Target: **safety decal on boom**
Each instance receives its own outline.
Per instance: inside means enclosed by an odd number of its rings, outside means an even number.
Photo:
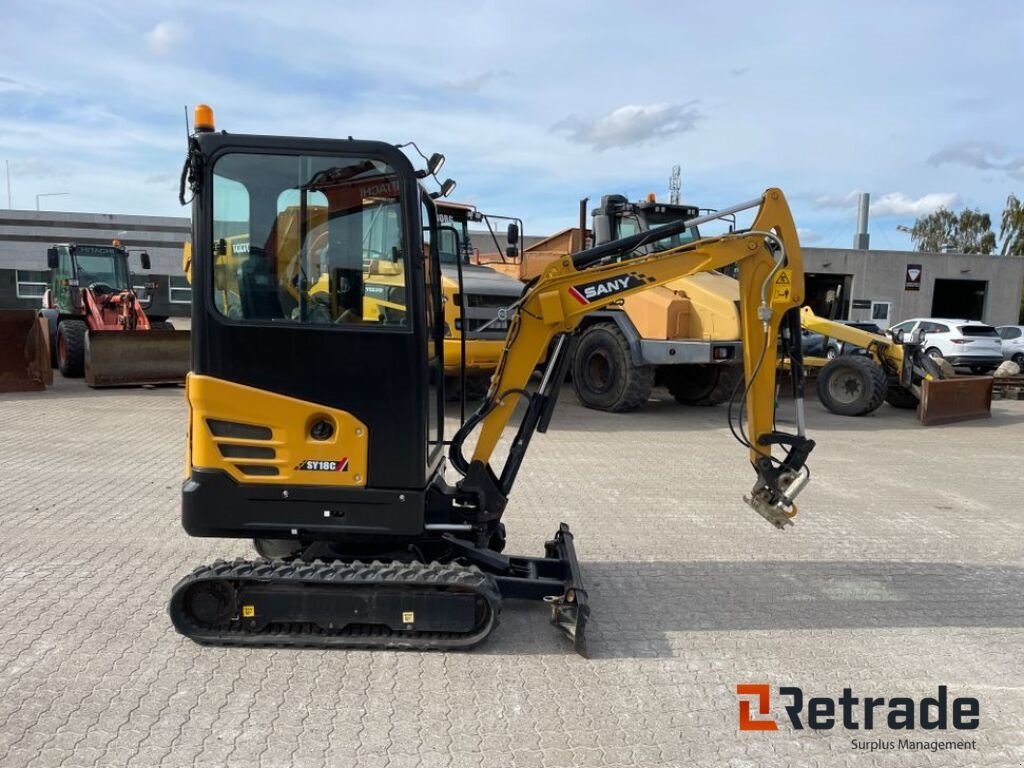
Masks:
[[[338,460],[320,460],[310,459],[301,461],[295,468],[296,470],[309,471],[332,472],[344,472],[348,471],[349,459],[345,457]]]
[[[773,301],[785,301],[789,299],[791,294],[793,277],[791,268],[781,268],[774,281],[773,292]]]
[[[567,291],[582,304],[589,304],[596,300],[620,293],[629,289],[642,286],[646,283],[653,282],[654,278],[648,277],[639,273],[634,272],[623,276],[605,279],[572,286]]]

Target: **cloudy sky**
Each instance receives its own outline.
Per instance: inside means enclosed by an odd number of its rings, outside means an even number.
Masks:
[[[1019,82],[1024,60],[1024,7],[1018,2],[826,2],[807,0],[774,3],[472,2],[232,2],[7,1],[0,30],[0,162],[10,160],[14,208],[32,209],[36,193],[71,192],[40,200],[46,209],[180,215],[175,186],[185,146],[183,105],[213,104],[219,128],[240,132],[414,140],[427,152],[443,151],[459,188],[454,197],[493,212],[521,215],[530,234],[546,233],[575,222],[578,198],[612,192],[666,195],[671,166],[681,165],[683,201],[716,208],[753,197],[767,186],[781,186],[790,198],[806,244],[849,246],[854,233],[856,191],[873,193],[872,246],[907,248],[910,240],[895,228],[938,207],[978,206],[997,219],[1008,192],[1024,193],[1024,111]]]

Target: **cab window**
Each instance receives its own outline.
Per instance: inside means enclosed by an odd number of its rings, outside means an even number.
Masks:
[[[407,264],[403,246],[403,226],[397,173],[385,163],[374,159],[236,153],[224,156],[214,165],[213,190],[213,303],[220,313],[232,320],[399,329],[409,328],[405,302]]]

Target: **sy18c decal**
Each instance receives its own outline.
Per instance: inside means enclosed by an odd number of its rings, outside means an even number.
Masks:
[[[307,471],[332,472],[346,472],[348,469],[349,461],[347,457],[336,460],[323,460],[309,459],[301,461],[295,468],[296,470]]]

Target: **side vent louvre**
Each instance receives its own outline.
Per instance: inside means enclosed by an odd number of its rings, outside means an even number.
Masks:
[[[276,456],[275,450],[269,447],[245,445],[226,444],[220,443],[218,447],[222,456],[226,458],[247,459],[274,459]]]
[[[243,474],[251,476],[275,476],[280,474],[279,470],[276,466],[266,465],[248,465],[238,464],[237,467]]]
[[[228,438],[258,440],[270,440],[272,436],[272,430],[264,426],[252,425],[209,418],[206,423],[214,436]]]

